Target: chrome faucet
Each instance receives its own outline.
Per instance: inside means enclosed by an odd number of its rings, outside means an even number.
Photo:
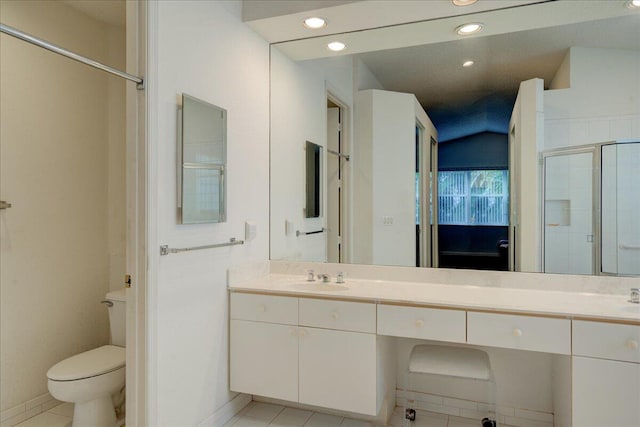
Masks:
[[[327,274],[319,274],[317,275],[318,279],[322,279],[322,282],[325,283],[329,283],[330,281],[330,276]]]

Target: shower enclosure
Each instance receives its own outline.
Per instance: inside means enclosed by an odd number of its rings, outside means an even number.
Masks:
[[[640,210],[640,140],[602,143],[543,152],[543,210],[543,272],[554,273],[611,275],[640,275],[640,221],[636,218]]]

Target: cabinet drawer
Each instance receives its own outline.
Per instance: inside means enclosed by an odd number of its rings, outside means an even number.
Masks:
[[[301,326],[306,326],[357,332],[375,333],[376,329],[376,305],[371,303],[343,302],[345,301],[321,300],[301,298],[299,301],[299,321]]]
[[[231,319],[245,320],[285,324],[298,325],[298,298],[251,294],[231,292],[230,297],[230,313]]]
[[[558,319],[526,316],[468,312],[467,317],[467,342],[473,344],[562,354],[571,354],[571,321],[567,319]]]
[[[465,342],[466,335],[465,324],[466,313],[464,311],[387,305],[378,305],[378,314],[377,333],[381,335],[426,339],[453,342]]]
[[[607,359],[640,363],[640,326],[615,324],[597,322],[581,321],[573,321],[573,354],[575,355]]]

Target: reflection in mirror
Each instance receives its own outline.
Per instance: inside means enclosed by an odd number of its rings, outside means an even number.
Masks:
[[[322,147],[309,141],[306,141],[305,150],[305,155],[306,181],[305,179],[306,190],[305,218],[318,218],[321,214],[321,181],[322,177],[321,162],[321,151]]]
[[[225,215],[226,118],[226,110],[188,95],[183,94],[178,144],[178,221],[183,224],[225,222]]]
[[[608,203],[609,212],[585,211],[581,204],[590,202],[552,194],[572,183],[593,184],[601,177],[592,164],[572,171],[560,163],[570,160],[548,156],[556,150],[640,138],[640,11],[624,8],[624,2],[595,0],[547,2],[464,16],[485,23],[483,32],[463,39],[447,32],[457,21],[447,18],[341,35],[348,46],[345,54],[328,53],[324,37],[274,44],[271,53],[271,259],[328,261],[333,250],[329,232],[300,240],[282,231],[282,223],[303,224],[306,219],[296,214],[305,196],[296,186],[306,172],[289,160],[301,140],[311,140],[326,148],[328,139],[326,99],[329,92],[341,100],[346,114],[341,126],[342,149],[352,157],[341,166],[350,179],[341,189],[347,208],[339,244],[341,261],[364,264],[501,269],[535,272],[548,271],[577,274],[638,274],[619,268],[621,256],[640,266],[640,233],[623,242],[607,243],[606,215],[617,218],[618,224],[629,220],[622,208],[627,200],[640,200],[640,187],[626,185],[631,176],[602,187],[602,198],[617,196],[616,203]],[[381,40],[382,31],[385,46],[400,46],[404,39],[408,47],[378,51],[370,40]],[[541,158],[549,158],[552,178],[545,181]],[[629,155],[631,170],[640,170],[640,157]],[[326,183],[321,183],[321,210],[326,209]],[[439,42],[415,46],[415,40],[431,39]],[[328,227],[321,216],[313,226]],[[581,253],[588,263],[574,261]],[[602,270],[598,264],[606,262],[612,267]],[[467,60],[475,61],[471,67],[461,66]],[[563,245],[553,243],[562,235]]]

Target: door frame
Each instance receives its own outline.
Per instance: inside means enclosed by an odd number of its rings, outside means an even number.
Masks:
[[[149,323],[147,309],[147,243],[148,237],[147,226],[148,200],[147,194],[148,168],[147,114],[149,98],[147,90],[149,86],[147,69],[148,39],[147,34],[148,2],[126,2],[126,56],[127,72],[136,75],[144,76],[145,89],[139,90],[133,85],[126,85],[126,159],[125,163],[126,183],[126,272],[131,278],[126,293],[127,297],[126,320],[126,425],[141,427],[148,425],[147,372],[147,327]]]
[[[352,205],[350,202],[352,192],[351,185],[351,167],[342,167],[341,171],[340,214],[340,232],[341,258],[340,263],[351,263],[352,257],[352,249],[351,245],[352,231],[351,227],[352,219]],[[340,147],[340,153],[346,155],[351,155],[352,150],[351,127],[351,110],[348,103],[344,102],[342,96],[338,95],[339,91],[327,82],[326,85],[326,99],[337,105],[340,110],[340,125],[341,123],[340,136],[341,140]],[[325,106],[325,114],[324,123],[328,121],[327,109]],[[344,163],[353,162],[351,158]]]

